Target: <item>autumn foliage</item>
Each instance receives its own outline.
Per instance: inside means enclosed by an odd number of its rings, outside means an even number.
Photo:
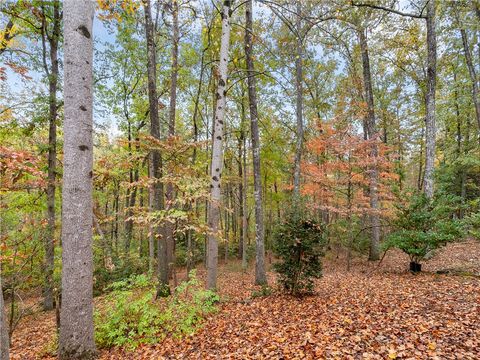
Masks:
[[[393,213],[391,203],[394,199],[393,186],[398,179],[398,175],[394,173],[392,148],[378,141],[378,139],[366,140],[360,135],[354,126],[337,120],[328,122],[318,124],[318,134],[307,143],[308,155],[302,167],[306,182],[303,187],[303,194],[308,197],[312,208],[327,212],[336,217],[349,218],[353,216],[373,213],[369,202],[368,189],[371,169],[376,168],[379,174],[378,192],[381,203],[380,216],[387,217]],[[371,156],[371,149],[375,144],[378,149],[378,157]]]

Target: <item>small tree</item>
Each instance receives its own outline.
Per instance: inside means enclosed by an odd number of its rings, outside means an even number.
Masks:
[[[295,205],[292,209],[286,216],[285,221],[279,225],[274,237],[274,244],[273,248],[275,255],[281,260],[274,265],[274,269],[279,275],[279,281],[283,288],[288,292],[295,295],[313,291],[313,279],[322,277],[322,266],[321,259],[324,255],[325,239],[325,234],[323,226],[308,216],[308,212],[299,205]]]
[[[454,241],[462,235],[462,223],[454,218],[456,200],[453,196],[441,195],[429,200],[424,193],[411,196],[410,202],[405,205],[399,205],[396,220],[394,221],[395,231],[390,234],[384,244],[385,248],[396,247],[408,254],[410,258],[410,270],[414,272],[422,271],[420,262],[432,255],[433,251],[450,242]]]

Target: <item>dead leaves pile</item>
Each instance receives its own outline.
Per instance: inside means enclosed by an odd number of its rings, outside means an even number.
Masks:
[[[277,293],[267,297],[251,298],[253,273],[245,274],[224,267],[220,280],[221,293],[225,300],[221,303],[219,312],[211,316],[197,333],[187,338],[177,339],[168,338],[156,345],[141,347],[131,354],[120,348],[102,352],[101,359],[346,359],[480,359],[480,278],[471,276],[456,276],[427,273],[415,275],[386,268],[387,261],[375,271],[365,271],[367,266],[363,263],[349,273],[336,266],[325,265],[325,277],[318,282],[316,295],[299,299]],[[29,318],[22,324],[29,328],[20,330],[14,339],[13,359],[31,359],[22,355],[23,349],[39,335],[37,327],[49,325],[53,330],[54,322],[47,316],[43,324]],[[470,255],[480,250],[479,243],[468,243],[466,248],[453,251],[469,251]],[[448,268],[447,255],[459,260],[446,249],[437,263]],[[44,334],[51,334],[50,330],[40,330]],[[405,260],[395,259],[406,266]],[[275,281],[270,273],[269,283]]]

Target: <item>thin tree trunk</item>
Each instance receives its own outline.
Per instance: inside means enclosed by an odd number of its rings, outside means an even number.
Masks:
[[[374,261],[378,260],[380,256],[380,223],[378,211],[379,210],[378,187],[378,171],[377,164],[378,150],[376,142],[376,132],[377,134],[374,106],[373,88],[371,76],[366,29],[360,28],[358,31],[360,41],[360,45],[362,57],[363,71],[363,81],[365,97],[367,104],[366,129],[367,138],[371,143],[370,155],[373,159],[373,165],[369,168],[370,176],[369,191],[370,201],[370,205],[372,212],[370,216],[372,229],[369,256],[369,260]]]
[[[242,106],[242,121],[241,126],[240,135],[238,139],[238,175],[241,180],[238,185],[239,213],[240,222],[243,224],[244,211],[243,202],[244,193],[243,174],[243,152],[242,148],[244,140],[245,135],[243,125],[244,127],[244,116],[243,103]],[[243,225],[239,227],[239,235],[238,250],[238,258],[242,260],[243,252]]]
[[[258,123],[257,97],[256,90],[256,81],[254,65],[252,54],[253,52],[253,43],[252,39],[253,31],[253,21],[252,17],[253,9],[252,0],[247,0],[246,9],[245,51],[248,75],[247,79],[248,85],[249,104],[251,123],[251,133],[253,160],[254,184],[255,219],[256,251],[255,283],[258,285],[266,285],[267,283],[265,268],[264,222],[263,215],[262,192],[261,166],[260,155],[260,143]]]
[[[115,199],[115,204],[114,208],[115,212],[114,223],[114,245],[116,254],[118,254],[119,231],[119,219],[120,199],[120,190],[117,186],[116,190]]]
[[[45,247],[45,278],[43,306],[44,310],[52,310],[54,306],[53,288],[54,258],[55,234],[55,216],[56,168],[56,158],[57,154],[56,147],[57,96],[58,77],[59,73],[58,60],[58,44],[60,36],[61,27],[60,2],[57,0],[53,2],[53,30],[51,36],[46,34],[46,21],[42,27],[42,37],[48,37],[50,50],[49,54],[50,58],[51,68],[49,69],[45,61],[45,71],[48,77],[49,85],[49,139],[48,162],[48,169],[47,204],[47,223]]]
[[[1,277],[2,269],[2,265],[0,261],[0,360],[9,360],[9,348],[10,344],[8,328],[4,304],[3,290],[2,275]],[[0,216],[0,239],[3,235],[3,218],[4,217]],[[0,193],[0,209],[2,209],[3,202],[3,198]],[[0,259],[2,254],[0,248]]]
[[[243,138],[243,168],[242,172],[243,176],[242,180],[243,184],[243,196],[241,200],[242,202],[242,269],[245,270],[248,268],[247,255],[248,229],[248,208],[247,197],[248,192],[247,171],[247,154],[246,147],[247,149],[246,139],[246,135]]]
[[[133,215],[133,211],[132,209],[135,205],[137,193],[137,187],[135,186],[131,189],[127,187],[126,202],[126,210],[125,214],[126,218],[125,223],[125,254],[129,254],[132,240],[133,236],[133,226],[134,224],[131,218]],[[130,120],[127,115],[128,129],[128,144],[129,156],[132,157],[132,137],[131,124]],[[129,179],[130,185],[137,181],[138,181],[138,168],[136,163],[135,165],[135,170],[130,169],[129,174]]]
[[[160,126],[158,110],[158,99],[156,85],[156,47],[154,39],[154,28],[152,20],[150,0],[144,0],[146,38],[147,46],[147,64],[148,86],[149,110],[151,125],[150,133],[152,137],[158,140],[160,139]],[[161,225],[155,225],[152,230],[153,236],[157,238],[157,248],[158,254],[157,275],[158,279],[157,296],[168,296],[170,293],[168,277],[168,259],[165,232],[161,231]],[[161,175],[161,155],[158,149],[153,149],[150,154],[150,176],[153,182],[151,187],[150,206],[153,211],[159,211],[164,209],[163,185],[160,181]]]
[[[9,360],[9,336],[8,329],[6,321],[6,316],[4,306],[4,302],[2,285],[1,276],[1,268],[0,270],[0,360]]]
[[[219,76],[216,94],[216,105],[214,121],[214,128],[211,167],[211,193],[210,191],[211,199],[209,208],[208,219],[209,233],[208,238],[207,261],[207,289],[216,289],[217,285],[218,249],[218,238],[220,211],[221,191],[221,179],[223,163],[223,134],[226,105],[226,91],[230,34],[230,12],[231,0],[225,0],[223,4],[222,13],[222,24],[221,45],[220,49],[218,71]]]
[[[469,46],[468,39],[465,29],[460,29],[462,40],[464,51],[466,63],[469,71],[470,78],[472,85],[472,94],[473,102],[475,107],[475,111],[477,123],[480,132],[480,101],[478,97],[479,90],[478,87],[478,81],[470,50]]]
[[[303,68],[303,54],[302,31],[302,19],[301,15],[302,9],[302,5],[301,0],[296,1],[297,8],[296,33],[296,49],[295,70],[296,74],[295,78],[296,90],[296,145],[294,161],[294,185],[293,192],[294,198],[298,198],[300,193],[300,173],[301,159],[303,147]]]
[[[94,358],[96,354],[93,320],[93,266],[92,237],[93,203],[92,199],[93,155],[93,45],[92,26],[94,14],[94,4],[87,0],[64,0],[65,31],[64,64],[64,167],[62,197],[62,303],[60,316],[59,359],[87,359]]]
[[[425,193],[428,198],[432,198],[434,194],[434,171],[435,151],[436,135],[435,112],[436,71],[436,46],[436,25],[435,4],[435,0],[429,0],[427,4],[427,16],[426,20],[427,28],[427,81],[426,104],[426,132],[425,163],[424,186]]]

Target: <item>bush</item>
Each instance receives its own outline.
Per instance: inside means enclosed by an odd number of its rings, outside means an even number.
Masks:
[[[326,242],[325,232],[322,226],[314,220],[309,217],[305,209],[299,205],[291,207],[293,208],[286,216],[285,221],[278,226],[275,232],[273,240],[273,248],[274,254],[281,260],[273,265],[274,270],[279,274],[279,282],[286,291],[292,294],[297,295],[313,291],[313,279],[322,277],[322,268],[321,259],[324,254],[324,250]]]
[[[123,279],[134,279],[137,275],[141,274],[147,270],[145,266],[146,262],[139,258],[134,256],[130,256],[125,258],[119,259],[115,262],[115,268],[112,270],[106,269],[103,265],[94,267],[94,295],[96,296],[101,294],[108,289],[112,290],[110,285],[115,284],[122,283]]]
[[[154,301],[156,291],[153,281],[144,275],[139,275],[114,283],[109,287],[112,291],[106,298],[106,305],[95,313],[96,335],[97,345],[102,348],[109,348],[113,346],[125,346],[129,349],[135,349],[138,345],[158,342],[168,334],[178,337],[193,333],[207,314],[215,311],[218,297],[213,291],[203,290],[193,271],[189,281],[181,284],[175,291],[172,297],[158,301]]]
[[[396,247],[408,254],[412,263],[415,265],[433,254],[434,250],[462,236],[462,225],[461,221],[455,219],[454,215],[457,209],[455,205],[459,201],[454,197],[440,194],[432,200],[428,199],[424,194],[417,194],[412,196],[408,204],[398,206],[397,216],[394,225],[395,231],[388,236],[384,246],[386,248]]]

